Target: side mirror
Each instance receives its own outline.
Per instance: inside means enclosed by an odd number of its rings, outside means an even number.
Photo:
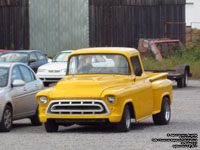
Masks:
[[[142,74],[142,70],[139,68],[137,68],[135,72],[136,77],[137,76],[141,76]]]
[[[24,84],[26,83],[22,80],[14,80],[12,83],[13,88],[14,87],[18,87],[26,85]]]

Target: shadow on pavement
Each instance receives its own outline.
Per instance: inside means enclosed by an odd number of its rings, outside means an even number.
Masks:
[[[117,132],[115,128],[111,125],[73,125],[73,126],[60,129],[59,128],[59,132],[77,132],[88,133],[86,132],[91,133],[91,132],[94,133],[100,133],[98,132],[105,133],[120,133],[118,132]],[[155,125],[152,123],[140,123],[132,122],[131,125],[131,130],[142,130],[149,127],[153,127]]]

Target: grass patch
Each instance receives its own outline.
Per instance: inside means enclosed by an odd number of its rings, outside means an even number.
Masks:
[[[145,69],[176,69],[176,66],[181,64],[185,64],[190,65],[191,71],[193,75],[192,79],[200,79],[200,46],[194,45],[188,45],[185,51],[181,53],[175,54],[177,55],[169,56],[168,58],[164,58],[161,63],[154,58],[152,57],[146,57],[142,59],[143,63]]]

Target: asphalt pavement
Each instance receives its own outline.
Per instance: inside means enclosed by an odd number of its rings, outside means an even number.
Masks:
[[[200,132],[200,81],[194,80],[190,80],[188,88],[178,88],[174,85],[173,92],[173,103],[171,108],[172,112],[171,120],[169,125],[161,126],[156,126],[153,124],[152,117],[138,123],[136,123],[132,119],[132,128],[130,132],[126,133],[117,133],[111,128],[99,126],[84,126],[74,125],[70,127],[60,127],[59,132],[55,133],[46,133],[44,126],[35,127],[30,125],[30,121],[27,119],[16,121],[15,120],[13,129],[8,133],[0,133],[0,150],[169,150],[174,149],[181,150],[185,149],[200,150],[199,140]],[[195,145],[196,140],[198,147],[194,148],[186,148],[186,146],[190,146]],[[186,139],[189,141],[180,140],[181,139]]]

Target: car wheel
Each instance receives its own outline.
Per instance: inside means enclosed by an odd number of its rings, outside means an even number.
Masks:
[[[30,118],[32,125],[37,126],[42,125],[42,124],[39,119],[39,111],[37,107],[37,109],[35,115]]]
[[[2,118],[0,125],[0,131],[3,132],[9,132],[11,130],[12,126],[12,111],[11,107],[7,105],[4,110]]]
[[[49,118],[45,124],[45,127],[46,131],[50,133],[53,132],[57,132],[58,131],[58,127],[59,127],[57,123],[54,121],[56,120],[50,119]]]
[[[43,82],[44,86],[48,87],[50,83],[48,82]]]
[[[131,117],[130,108],[127,104],[124,109],[124,110],[121,121],[120,122],[116,124],[117,131],[122,132],[128,132],[131,128]]]
[[[165,125],[169,123],[171,115],[170,102],[168,97],[164,97],[163,101],[162,102],[161,112],[159,114],[153,115],[153,120],[155,125]]]

